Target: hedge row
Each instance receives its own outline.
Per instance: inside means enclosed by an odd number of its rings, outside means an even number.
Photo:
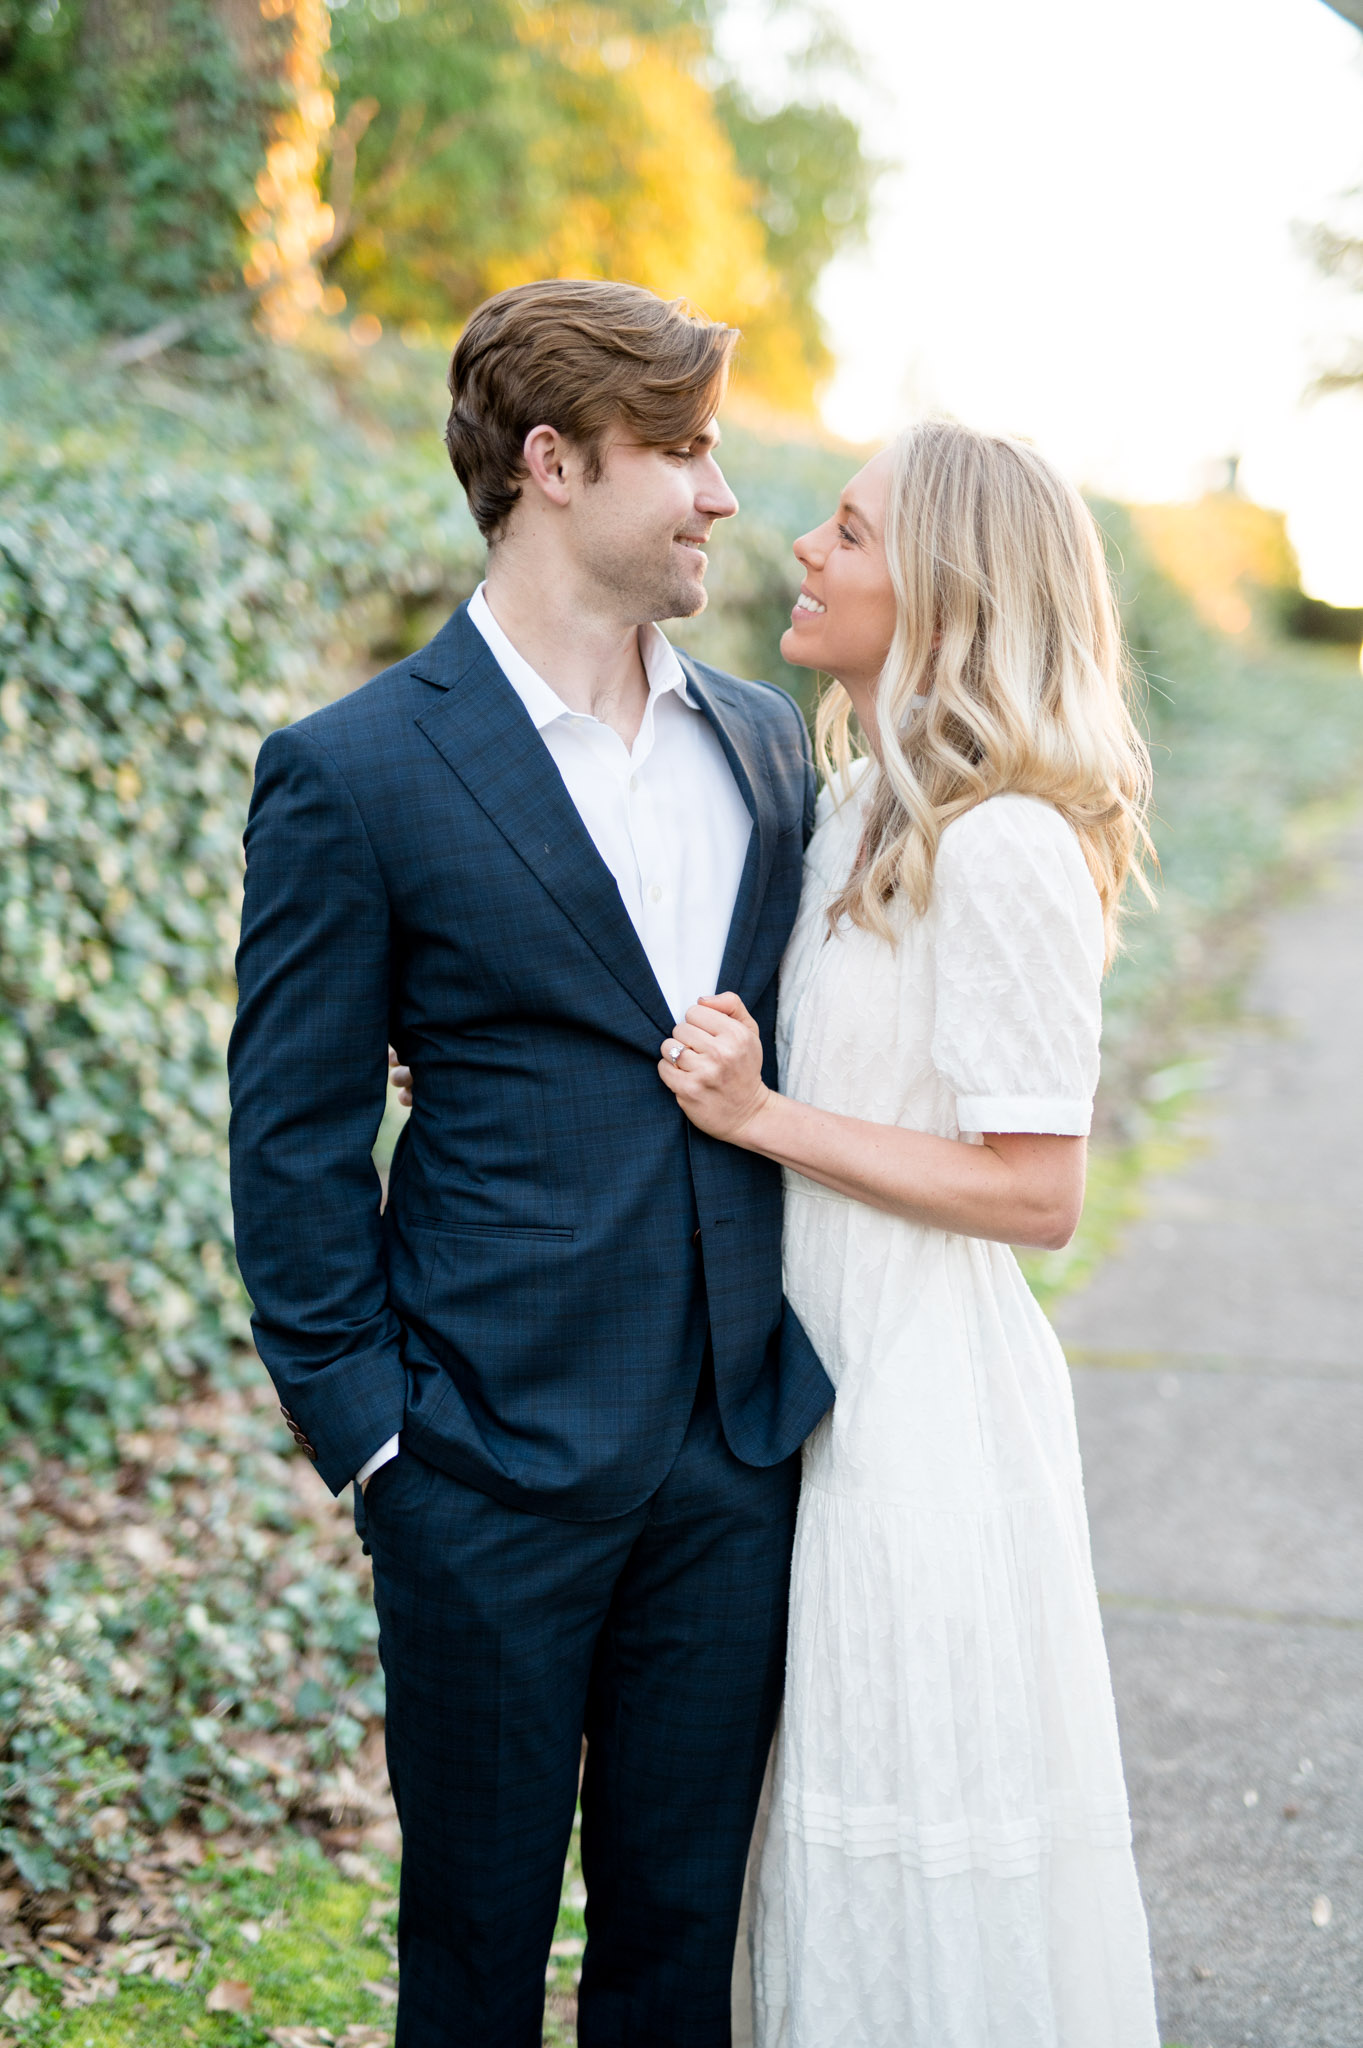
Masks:
[[[113,1434],[194,1374],[227,1369],[247,1327],[233,1256],[223,1144],[227,1108],[223,1057],[235,1000],[232,965],[241,887],[241,831],[260,737],[359,676],[343,644],[350,612],[377,592],[390,602],[473,579],[478,551],[448,492],[426,500],[345,473],[324,485],[204,463],[173,466],[122,456],[8,476],[0,532],[0,1349],[0,1426],[91,1457],[109,1456]]]

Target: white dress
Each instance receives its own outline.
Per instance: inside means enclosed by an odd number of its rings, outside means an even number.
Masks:
[[[752,1915],[756,2048],[1158,2048],[1148,1938],[1134,1866],[1116,1723],[1090,1554],[1071,1390],[1061,1349],[1005,1246],[910,1223],[787,1175],[784,1287],[838,1391],[835,1406],[808,1441],[793,1567],[786,1705],[769,1784],[765,1840],[758,1845]],[[802,906],[783,966],[779,1046],[784,1091],[828,1110],[953,1138],[982,1131],[1086,1134],[1097,1077],[1103,930],[1097,895],[1072,828],[1046,803],[1007,794],[982,803],[944,831],[928,914],[903,917],[896,948],[845,921],[827,938],[826,905],[851,871],[870,776],[839,810],[825,793],[807,860]]]

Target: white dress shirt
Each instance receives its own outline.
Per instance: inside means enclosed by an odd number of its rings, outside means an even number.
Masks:
[[[672,1016],[679,1020],[699,996],[715,992],[753,824],[718,738],[704,712],[692,700],[678,655],[656,624],[640,629],[639,644],[648,683],[648,701],[632,748],[607,723],[570,708],[522,656],[497,624],[481,584],[469,602],[468,615],[537,728],[589,835],[613,877]],[[361,1483],[398,1451],[394,1436],[359,1470]]]

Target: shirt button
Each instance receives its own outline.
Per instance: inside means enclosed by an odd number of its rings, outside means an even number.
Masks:
[[[638,774],[631,774],[628,784],[628,788],[631,793],[636,792],[638,788]]]
[[[663,897],[663,890],[661,885],[654,883],[649,890],[649,898],[654,904],[661,902]]]

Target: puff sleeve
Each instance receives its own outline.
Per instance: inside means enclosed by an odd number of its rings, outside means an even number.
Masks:
[[[1006,794],[988,800],[949,825],[940,843],[934,881],[936,980],[932,1059],[956,1097],[959,1131],[1087,1135],[1098,1076],[1104,934],[1100,902],[1073,828],[1051,806],[1032,798]]]

